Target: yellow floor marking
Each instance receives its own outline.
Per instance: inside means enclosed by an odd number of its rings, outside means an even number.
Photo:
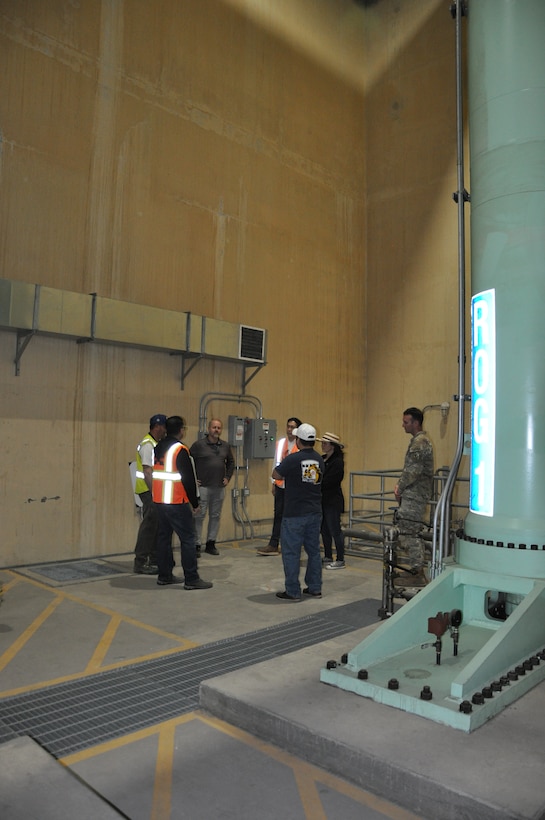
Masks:
[[[165,650],[160,650],[156,652],[103,666],[98,670],[100,673],[114,670],[146,661],[166,657],[184,652],[186,648],[191,648],[196,645],[188,641],[188,647],[177,647]],[[80,679],[86,676],[84,672],[82,671],[52,679],[3,691],[0,691],[0,697],[7,697],[39,690],[62,683]]]
[[[27,628],[0,657],[0,672],[4,669],[24,646],[29,641],[39,628],[63,601],[62,596],[57,596]]]
[[[17,576],[10,572],[10,575],[13,575],[12,579],[8,581],[0,581],[1,586],[2,584],[3,592],[4,594],[10,590],[19,583],[20,583],[22,579],[21,576]]]
[[[91,674],[101,669],[101,665],[106,655],[109,650],[117,632],[118,628],[122,621],[121,615],[111,616],[109,623],[102,636],[93,654],[84,671],[84,675]]]
[[[418,816],[381,798],[374,795],[361,787],[355,786],[320,768],[297,758],[289,753],[258,739],[245,731],[203,713],[197,712],[196,716],[202,721],[262,752],[282,763],[291,767],[295,773],[300,770],[307,777],[312,777],[317,781],[357,802],[385,815],[392,820],[422,820]]]
[[[422,820],[419,816],[344,780],[312,764],[304,762],[290,753],[257,738],[245,731],[206,714],[196,711],[75,753],[62,758],[59,762],[69,767],[158,734],[159,740],[156,767],[153,820],[169,820],[171,805],[155,796],[160,788],[164,788],[170,799],[176,728],[193,720],[198,720],[292,769],[300,794],[306,817],[310,820],[325,820],[326,816],[319,795],[316,784],[320,783],[358,803],[379,813],[390,820]]]
[[[173,764],[174,760],[176,726],[167,723],[161,729],[159,733],[152,809],[151,820],[169,820],[171,813]]]
[[[117,612],[107,607],[87,601],[73,594],[66,592],[64,589],[54,588],[48,585],[25,576],[21,576],[24,581],[52,593],[61,595],[67,599],[81,605],[110,616],[118,616]],[[123,622],[178,642],[183,644],[185,648],[192,648],[199,645],[180,636],[149,625],[128,616],[121,615]]]
[[[53,679],[0,692],[0,696],[4,697],[31,691],[77,679],[98,672],[109,671],[142,662],[164,657],[196,647],[200,644],[191,640],[155,627],[119,613],[109,608],[86,601],[61,589],[51,587],[43,583],[9,571],[14,576],[12,581],[3,584],[4,593],[19,583],[28,583],[55,596],[54,600],[39,618],[37,618],[0,658],[0,672],[9,664],[56,607],[65,600],[110,616],[110,622],[85,670]],[[178,646],[164,650],[160,650],[110,664],[100,665],[107,653],[116,631],[122,623],[128,624],[176,642]]]
[[[317,790],[316,778],[303,771],[298,767],[292,766],[296,783],[298,788],[305,816],[309,820],[328,820],[324,810],[323,805]]]
[[[110,752],[160,733],[166,727],[172,727],[173,731],[178,726],[192,721],[196,719],[196,714],[192,712],[159,724],[154,725],[123,736],[77,752],[60,759],[61,763],[66,766],[71,766],[102,754]]]

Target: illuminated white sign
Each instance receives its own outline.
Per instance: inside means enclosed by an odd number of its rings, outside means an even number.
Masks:
[[[475,513],[492,517],[494,510],[494,485],[496,387],[496,339],[495,316],[495,291],[491,289],[474,296],[471,304],[472,346],[472,400],[471,445],[470,502],[470,510]]]

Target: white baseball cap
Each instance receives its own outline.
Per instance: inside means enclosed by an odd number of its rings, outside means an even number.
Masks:
[[[304,441],[311,442],[316,442],[316,429],[311,425],[307,423],[304,423],[295,429],[294,429],[292,434],[296,437]]]

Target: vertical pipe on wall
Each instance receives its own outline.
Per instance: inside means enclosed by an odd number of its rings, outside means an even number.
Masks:
[[[435,578],[441,571],[443,559],[449,552],[450,520],[450,504],[464,448],[465,416],[465,336],[466,332],[465,311],[466,292],[465,281],[466,276],[465,255],[465,204],[468,199],[464,181],[464,144],[462,20],[465,13],[465,0],[458,0],[451,6],[451,12],[455,18],[456,86],[457,173],[457,191],[453,198],[457,204],[458,226],[458,311],[459,317],[458,340],[458,412],[457,445],[453,461],[434,515],[433,539],[431,577]]]
[[[508,565],[516,575],[517,553],[522,549],[535,549],[545,557],[545,426],[543,419],[545,404],[545,79],[545,0],[469,0],[468,21],[469,108],[471,179],[471,240],[472,294],[491,294],[490,309],[495,317],[495,388],[477,408],[474,386],[472,420],[472,503],[461,544],[464,564],[471,566],[471,541],[509,549],[491,551],[490,560]],[[474,382],[480,390],[491,377],[490,362],[481,361],[477,375],[474,362]],[[489,447],[490,459],[473,460],[483,441]],[[478,501],[489,493],[490,503],[480,510]]]

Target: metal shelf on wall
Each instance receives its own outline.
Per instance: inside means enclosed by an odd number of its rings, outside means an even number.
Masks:
[[[103,297],[95,293],[85,294],[53,288],[43,285],[0,279],[0,329],[16,331],[15,375],[20,376],[21,360],[30,342],[37,334],[75,340],[78,344],[101,343],[164,352],[182,357],[181,386],[183,391],[186,378],[200,360],[207,359],[236,363],[242,365],[242,393],[253,378],[266,364],[267,331],[261,328],[197,315]]]

